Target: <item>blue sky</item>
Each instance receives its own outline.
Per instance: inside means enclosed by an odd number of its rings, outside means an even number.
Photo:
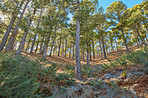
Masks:
[[[128,8],[132,8],[134,5],[139,4],[143,2],[143,0],[119,0],[121,1],[125,4],[126,4]],[[102,6],[104,9],[105,11],[106,9],[109,5],[115,1],[119,1],[117,0],[99,0],[99,6]],[[69,14],[68,16],[70,19],[69,23],[72,19],[72,14]]]

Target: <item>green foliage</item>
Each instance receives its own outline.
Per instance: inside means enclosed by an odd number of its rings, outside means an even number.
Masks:
[[[127,76],[127,74],[124,70],[123,75],[123,76]]]
[[[70,64],[69,65],[67,64],[64,68],[66,69],[64,70],[66,73],[71,75],[74,76],[75,66]]]
[[[145,47],[144,50],[142,50],[134,51],[128,54],[124,55],[110,63],[106,64],[104,64],[104,69],[108,69],[110,65],[111,67],[112,63],[114,66],[126,66],[127,67],[132,65],[143,64],[147,69],[148,63],[148,48]]]
[[[26,97],[40,97],[42,96],[37,94],[40,93],[36,91],[40,88],[39,87],[40,83],[38,82],[37,81],[37,77],[38,73],[41,69],[41,65],[36,61],[32,61],[23,56],[12,56],[12,55],[10,52],[9,54],[5,53],[5,54],[1,52],[0,55],[0,88],[0,96],[4,97],[15,98],[21,97],[19,98]]]
[[[89,77],[91,76],[92,70],[90,67],[90,65],[89,67],[86,63],[86,65],[83,65],[82,68],[82,76],[86,76],[85,75]]]
[[[66,85],[71,86],[75,84],[75,83],[74,79],[73,81],[71,75],[61,73],[57,75],[59,76],[56,77],[56,84],[60,85],[64,85],[65,86]]]

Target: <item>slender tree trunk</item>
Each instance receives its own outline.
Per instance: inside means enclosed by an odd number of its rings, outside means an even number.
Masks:
[[[116,49],[118,53],[118,42],[116,38]]]
[[[20,22],[23,17],[25,11],[29,2],[31,1],[29,0],[27,0],[27,1],[23,10],[23,11],[20,16],[17,22],[14,30],[12,34],[9,39],[8,44],[6,46],[5,50],[9,51],[12,47],[13,45],[13,43],[17,34],[17,30]]]
[[[62,38],[60,34],[60,41],[59,45],[58,56],[60,56],[60,52],[61,46],[61,40]]]
[[[94,41],[92,41],[93,51],[93,59],[95,59],[95,46],[94,48],[95,44],[94,46]]]
[[[87,65],[89,66],[90,65],[89,60],[89,56],[90,58],[89,53],[89,46],[87,42]]]
[[[67,44],[67,40],[66,38],[65,47],[65,58],[66,56],[66,50]]]
[[[75,68],[75,75],[76,79],[77,79],[81,80],[82,78],[81,74],[81,70],[80,57],[80,49],[79,45],[80,41],[80,19],[81,18],[77,17],[76,22],[76,34],[75,47],[76,47],[75,52],[76,53],[75,56],[76,59],[75,60],[76,63]],[[79,10],[79,0],[77,0],[78,8]]]
[[[73,59],[75,55],[74,52],[74,43],[73,45]]]
[[[25,51],[27,52],[30,44],[30,40],[29,40]]]
[[[43,36],[40,46],[39,56],[40,55],[42,54],[42,49],[43,51],[42,47],[43,47],[44,36]]]
[[[122,31],[124,43],[125,43],[127,53],[129,53],[128,45],[127,44],[127,40],[125,38],[123,29],[120,31]]]
[[[102,48],[100,38],[99,41],[101,53],[101,59],[103,60]]]
[[[36,49],[35,50],[35,54],[37,52],[38,48],[39,42],[37,42]]]
[[[64,44],[62,44],[62,47],[61,56],[64,56]]]
[[[4,36],[2,40],[2,42],[0,46],[0,51],[2,51],[6,43],[10,32],[13,24],[17,16],[13,16],[15,17],[12,17],[11,21]]]
[[[85,60],[84,51],[84,47],[82,47],[83,51],[83,63]]]
[[[112,52],[114,49],[113,48],[113,44],[111,40],[111,46]]]
[[[106,56],[106,53],[104,43],[104,36],[102,34],[102,45],[104,57],[104,59],[108,58]]]
[[[37,32],[34,36],[34,37],[31,48],[30,52],[32,55],[33,51],[34,45],[37,35]],[[38,28],[40,23],[43,10],[42,8],[41,11],[40,16],[38,22],[36,29],[37,28]]]
[[[90,55],[89,54],[90,57],[90,61],[92,61],[92,56],[91,52],[92,54],[91,48],[91,44],[89,44],[90,46],[89,45],[90,49],[90,53],[89,51]]]
[[[17,17],[17,15],[13,15],[13,16],[10,22],[5,34],[2,40],[2,42],[0,46],[0,51],[2,51],[6,43],[11,30],[12,26],[15,21]],[[24,2],[24,0],[23,0],[18,8],[19,11],[22,6]],[[18,14],[18,13],[17,12],[17,14]]]
[[[70,46],[69,58],[71,58],[71,43]]]
[[[20,44],[18,49],[15,54],[16,55],[20,55],[22,50],[23,49],[25,44],[25,40],[26,38],[30,27],[33,19],[36,12],[36,9],[34,7],[34,13],[30,20],[29,21],[27,27],[27,29],[26,29]]]

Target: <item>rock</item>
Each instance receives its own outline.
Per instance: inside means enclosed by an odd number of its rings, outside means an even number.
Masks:
[[[94,92],[95,97],[96,96],[102,93],[98,91],[96,92]]]
[[[111,74],[106,74],[105,73],[104,78],[108,79],[111,78],[110,75]]]

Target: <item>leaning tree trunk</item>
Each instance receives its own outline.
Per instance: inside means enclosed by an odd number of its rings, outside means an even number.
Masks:
[[[29,40],[25,51],[28,51],[29,46],[31,41],[30,42],[30,38]]]
[[[104,43],[104,37],[102,33],[102,45],[104,57],[104,59],[108,58],[106,56],[106,53]]]
[[[43,51],[42,47],[43,47],[44,35],[41,41],[39,53],[40,56],[42,53],[42,49]]]
[[[17,34],[17,30],[21,20],[23,17],[25,11],[29,2],[31,1],[29,0],[27,0],[27,1],[23,10],[23,11],[20,16],[15,26],[15,28],[12,34],[9,39],[8,44],[6,46],[5,50],[9,51],[12,47],[13,45],[13,43]]]
[[[80,41],[80,19],[81,18],[77,17],[76,22],[76,34],[75,47],[76,47],[75,52],[76,53],[75,56],[76,59],[75,60],[76,63],[75,68],[75,75],[76,79],[77,79],[81,80],[82,78],[81,74],[81,70],[80,57],[80,49],[79,45]],[[79,0],[77,0],[78,8],[79,10]]]
[[[27,28],[28,29],[26,29],[20,44],[18,49],[15,54],[16,55],[20,55],[23,48],[25,44],[25,40],[26,38],[30,27],[33,19],[36,12],[36,9],[34,7],[34,11],[33,15],[28,23]]]
[[[12,26],[15,21],[17,17],[18,12],[15,16],[14,14],[10,22],[5,34],[2,40],[2,42],[0,46],[0,51],[2,51],[6,43],[11,30]],[[24,2],[24,0],[23,0],[18,8],[19,11],[22,6]]]
[[[37,52],[38,48],[39,42],[37,42],[36,49],[35,50],[35,54]]]
[[[36,33],[34,36],[34,37],[31,48],[30,52],[32,55],[33,51],[34,45],[37,35]],[[36,28],[38,28],[40,23],[43,10],[41,9],[40,17],[39,18],[38,23]]]
[[[95,46],[94,48],[95,44],[94,46],[94,41],[92,41],[93,51],[93,59],[95,59]]]
[[[125,38],[123,29],[121,29],[123,35],[123,39],[125,44],[127,53],[129,53],[128,45],[127,44],[127,40]]]
[[[59,45],[58,56],[60,56],[60,52],[61,46],[61,39],[62,39],[60,34],[60,41]]]

